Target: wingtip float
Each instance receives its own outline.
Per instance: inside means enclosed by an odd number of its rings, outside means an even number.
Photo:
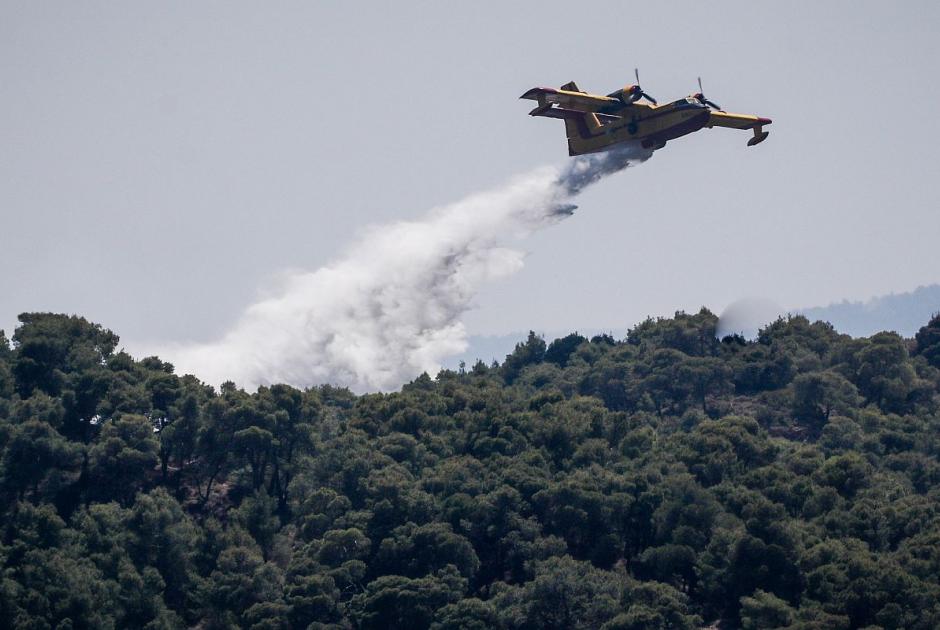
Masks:
[[[772,123],[769,118],[746,114],[728,113],[704,96],[699,78],[699,91],[684,98],[661,105],[640,87],[637,71],[637,82],[604,96],[581,91],[573,81],[558,88],[535,87],[525,92],[520,98],[537,101],[537,105],[528,115],[561,119],[565,121],[569,152],[572,156],[604,151],[617,144],[630,141],[639,141],[644,148],[658,150],[665,146],[667,141],[696,132],[703,128],[722,127],[754,131],[747,143],[749,147],[765,141],[769,134],[763,127]]]

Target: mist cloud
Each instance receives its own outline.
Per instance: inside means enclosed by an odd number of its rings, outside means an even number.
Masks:
[[[468,333],[460,320],[482,285],[517,271],[523,266],[523,253],[506,244],[568,217],[576,209],[570,199],[603,177],[649,158],[652,153],[635,145],[625,145],[613,151],[572,159],[565,168],[544,167],[516,178],[505,185],[432,210],[420,219],[370,227],[339,260],[314,271],[289,274],[276,295],[249,306],[233,327],[217,342],[160,348],[158,353],[175,364],[179,373],[191,373],[212,385],[231,380],[246,388],[281,382],[300,387],[329,383],[347,386],[358,392],[395,389],[423,372],[437,373],[442,359],[465,351]]]
[[[737,334],[751,340],[756,339],[760,329],[775,321],[779,317],[785,314],[785,309],[770,299],[758,297],[748,297],[737,300],[726,307],[721,314],[716,329],[716,337],[721,338],[727,335]]]

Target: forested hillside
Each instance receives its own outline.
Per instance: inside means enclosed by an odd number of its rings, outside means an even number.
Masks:
[[[278,384],[248,393],[229,383],[215,390],[154,357],[137,360],[118,350],[118,336],[79,317],[25,314],[10,341],[0,335],[0,566],[0,626],[14,628],[221,628],[694,629],[720,622],[726,628],[933,629],[940,627],[940,323],[936,317],[910,341],[887,332],[856,340],[799,316],[767,326],[756,341],[714,337],[716,317],[705,310],[637,325],[624,340],[573,335],[547,343],[533,334],[502,362],[422,377],[395,393],[358,396],[330,385],[303,391]]]

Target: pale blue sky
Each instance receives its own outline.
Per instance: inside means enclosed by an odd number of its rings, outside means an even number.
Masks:
[[[253,2],[0,2],[0,270],[0,326],[8,331],[21,310],[79,312],[132,340],[200,340],[215,337],[284,269],[314,269],[334,259],[366,224],[412,217],[541,165],[567,160],[562,123],[525,116],[532,103],[516,100],[528,87],[576,81],[583,89],[606,93],[631,82],[637,65],[646,91],[664,101],[693,92],[700,74],[708,96],[730,110],[773,117],[769,141],[748,150],[746,133],[711,129],[671,143],[648,163],[608,179],[579,198],[576,216],[523,242],[529,255],[525,269],[483,292],[465,322],[475,334],[535,329],[626,328],[646,316],[706,305],[716,311],[743,296],[762,296],[790,308],[866,297],[940,281],[940,181],[938,177],[940,8],[937,2],[766,2],[574,3],[538,2],[315,3]]]

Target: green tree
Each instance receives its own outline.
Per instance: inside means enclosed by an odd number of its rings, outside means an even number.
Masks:
[[[844,414],[858,405],[858,394],[854,385],[835,371],[815,372],[798,375],[793,382],[793,413],[796,418],[818,431],[828,422],[833,412]]]
[[[201,602],[199,596],[202,581],[197,563],[199,550],[204,540],[204,534],[197,524],[185,513],[179,503],[161,487],[149,493],[137,495],[134,505],[130,508],[125,526],[133,535],[128,544],[129,553],[136,566],[153,567],[160,575],[164,584],[163,598],[167,605],[189,623],[195,623]]]
[[[248,612],[255,604],[272,603],[279,603],[282,591],[283,575],[276,565],[265,562],[258,551],[245,546],[233,546],[222,551],[217,560],[216,568],[211,574],[204,588],[203,600],[206,606],[202,615],[208,622],[209,627],[225,627],[246,622]]]
[[[914,354],[922,356],[934,367],[940,369],[940,312],[932,317],[928,323],[919,329],[915,336],[915,345]]]
[[[294,557],[289,568],[285,588],[285,602],[290,608],[290,619],[292,626],[305,628],[316,623],[330,623],[339,621],[342,617],[340,602],[341,593],[332,576],[323,573],[320,565],[311,562],[306,558]]]
[[[648,319],[629,331],[627,338],[628,344],[664,349],[672,349],[691,356],[711,356],[718,353],[719,343],[716,337],[718,317],[703,307],[697,314],[691,315],[678,311],[673,318]]]
[[[94,443],[89,451],[89,473],[94,494],[106,500],[116,499],[126,505],[131,503],[136,492],[145,485],[149,474],[153,471],[158,462],[157,456],[159,445],[148,419],[142,416],[132,415],[123,415],[119,418],[106,423],[98,440]]]
[[[675,377],[689,384],[692,398],[696,400],[705,412],[709,411],[706,403],[709,396],[720,397],[733,391],[732,371],[721,359],[710,357],[695,357],[686,360],[679,368]]]
[[[492,603],[473,598],[467,598],[438,609],[435,618],[435,622],[430,626],[431,630],[489,630],[502,628],[497,612]]]
[[[448,567],[433,575],[415,579],[394,575],[380,577],[369,583],[364,592],[353,597],[349,604],[351,616],[359,627],[365,630],[377,629],[398,630],[423,630],[429,628],[438,610],[463,598],[467,584],[454,567]]]
[[[857,352],[855,359],[857,363],[855,381],[860,391],[869,402],[876,404],[887,412],[907,410],[911,397],[918,385],[915,372],[909,359],[906,345],[903,339],[894,333],[883,332],[872,336],[864,348]]]
[[[621,610],[620,601],[625,578],[616,574],[596,569],[586,562],[580,562],[565,556],[552,558],[536,563],[534,579],[518,587],[505,588],[496,594],[494,602],[505,625],[509,628],[568,629],[597,628],[614,617]]]
[[[848,453],[848,454],[831,457],[826,460],[817,474],[817,479],[821,484],[832,487],[845,497],[850,498],[854,497],[858,491],[870,484],[871,467],[858,453]]]
[[[290,494],[292,483],[295,479],[300,461],[304,455],[313,455],[315,451],[315,426],[321,415],[321,403],[316,391],[301,392],[285,385],[274,385],[267,392],[259,390],[258,396],[264,398],[266,392],[270,397],[270,402],[275,409],[274,413],[272,467],[268,492],[277,499],[277,511],[283,522],[289,517]]]
[[[507,383],[512,383],[519,375],[525,366],[535,364],[541,362],[544,358],[546,350],[546,345],[544,340],[532,331],[530,331],[525,342],[518,343],[512,353],[506,357],[501,369],[502,375]]]
[[[119,341],[117,335],[80,317],[59,315],[48,313],[24,313],[19,316],[21,325],[13,335],[14,345],[13,370],[19,394],[24,398],[39,390],[53,396],[60,396],[66,412],[62,432],[70,439],[88,442],[95,431],[98,406],[108,390],[112,375],[104,366]]]
[[[555,363],[561,367],[565,367],[572,355],[582,343],[587,342],[586,338],[576,333],[572,333],[562,338],[556,339],[549,344],[544,355],[545,362]]]
[[[741,616],[742,630],[767,630],[778,628],[789,627],[795,618],[795,610],[783,600],[770,593],[758,589],[751,597],[741,597]]]
[[[449,525],[441,523],[435,523],[419,526],[409,523],[392,531],[392,536],[381,541],[374,562],[376,569],[379,573],[418,577],[439,571],[450,565],[456,567],[462,576],[468,580],[472,580],[479,569],[480,562],[470,542],[462,536],[454,533]]]
[[[100,365],[111,355],[119,340],[116,334],[80,317],[59,315],[50,313],[23,313],[18,318],[21,323],[13,335],[14,350],[14,372],[20,394],[27,397],[35,388],[53,395],[59,395],[66,385],[69,374]]]
[[[20,501],[28,496],[35,501],[54,498],[57,491],[64,489],[76,481],[81,457],[81,448],[68,441],[47,423],[40,420],[29,420],[13,428],[2,457],[3,483]]]

